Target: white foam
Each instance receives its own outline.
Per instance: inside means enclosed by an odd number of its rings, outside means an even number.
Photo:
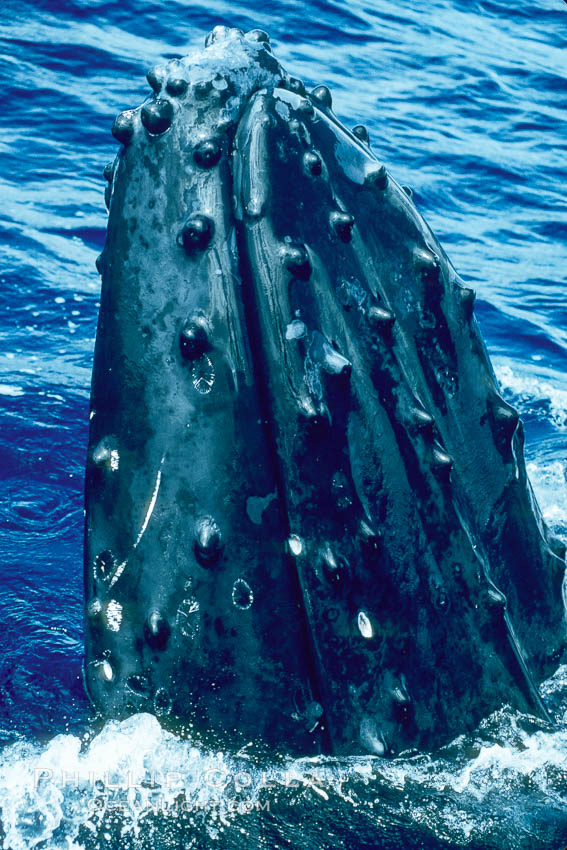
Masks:
[[[567,430],[567,390],[563,388],[565,377],[559,378],[555,372],[538,366],[535,372],[532,364],[529,369],[525,364],[512,363],[508,360],[500,358],[494,358],[493,363],[501,388],[515,395],[514,401],[520,409],[520,413],[524,415],[533,415],[539,418],[548,419],[558,429],[562,431]]]
[[[266,811],[270,804],[279,799],[278,816],[285,830],[285,808],[281,808],[281,793],[293,808],[303,804],[308,812],[323,801],[339,812],[341,806],[355,807],[371,829],[385,829],[402,815],[409,825],[423,825],[439,839],[477,842],[500,835],[497,829],[513,830],[515,816],[525,808],[526,798],[542,812],[562,795],[567,740],[567,729],[535,729],[519,715],[503,709],[484,722],[475,737],[459,739],[436,759],[426,755],[385,759],[373,756],[344,758],[320,757],[276,760],[266,765],[249,756],[245,746],[236,754],[208,751],[163,730],[154,716],[140,713],[124,721],[109,721],[100,733],[87,741],[72,735],[59,735],[46,744],[32,744],[22,741],[5,748],[0,755],[0,800],[7,849],[30,850],[39,845],[54,850],[82,847],[78,834],[86,827],[93,832],[106,828],[108,816],[119,817],[122,832],[134,840],[142,823],[158,814],[178,829],[178,813],[200,811],[211,839],[218,839],[220,827],[241,825],[243,814]],[[543,687],[544,695],[566,693],[567,666]],[[521,835],[507,847],[523,847]]]
[[[554,437],[532,447],[532,458],[526,465],[527,471],[544,518],[553,531],[567,540],[567,459],[563,459],[563,435],[567,429],[567,390],[563,388],[564,381],[557,373],[544,367],[513,362],[504,358],[494,358],[494,366],[501,388],[523,417],[529,418],[531,424],[534,420],[545,421],[551,425],[558,444],[559,452],[554,451]]]
[[[192,807],[202,807],[216,803],[231,773],[223,754],[202,753],[186,741],[181,741],[161,728],[156,718],[148,714],[138,714],[122,722],[110,722],[85,747],[77,736],[60,734],[44,746],[20,742],[5,749],[0,758],[0,795],[3,825],[6,832],[5,846],[15,850],[29,850],[44,841],[49,848],[68,847],[77,840],[80,828],[90,821],[96,826],[111,811],[120,816],[132,831],[152,810],[173,805],[182,791]],[[227,797],[225,803],[228,810],[230,801]]]
[[[528,463],[526,468],[544,518],[553,531],[567,540],[567,461],[555,460],[547,463],[533,461]]]
[[[0,384],[0,395],[11,397],[22,397],[25,393],[24,389],[20,387],[15,385],[5,384]]]
[[[211,836],[218,827],[219,819],[226,824],[248,812],[265,808],[267,798],[277,788],[309,789],[326,800],[335,786],[341,787],[352,769],[348,760],[343,764],[326,758],[289,761],[261,768],[248,758],[245,747],[238,755],[228,756],[221,752],[206,752],[162,729],[154,715],[140,714],[121,722],[109,721],[101,732],[85,744],[75,735],[59,735],[44,745],[19,742],[4,749],[0,757],[0,795],[3,825],[6,832],[5,846],[15,850],[30,850],[40,844],[50,849],[76,847],[81,826],[96,830],[110,812],[120,817],[127,831],[135,834],[142,821],[153,813],[170,813],[174,819],[182,799],[182,812],[200,810],[207,816]],[[370,775],[369,759],[353,759],[358,781],[367,782]]]

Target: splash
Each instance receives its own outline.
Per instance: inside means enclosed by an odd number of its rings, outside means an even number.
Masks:
[[[567,429],[567,390],[563,389],[564,381],[557,381],[557,375],[542,367],[536,373],[533,362],[529,364],[529,372],[527,366],[516,362],[511,362],[502,358],[493,358],[494,365],[500,384],[504,390],[512,396],[514,403],[518,405],[522,415],[551,422],[554,427],[563,432]]]
[[[259,755],[251,743],[236,753],[217,751],[191,740],[181,740],[161,727],[154,715],[137,714],[124,721],[109,721],[97,735],[58,735],[45,745],[20,741],[5,749],[0,758],[0,796],[5,849],[86,850],[100,846],[144,850],[158,843],[160,847],[242,847],[252,839],[257,847],[276,847],[288,837],[294,848],[346,848],[353,823],[360,832],[359,848],[374,846],[363,837],[387,834],[404,846],[437,847],[493,847],[502,850],[547,850],[564,845],[567,835],[567,665],[542,686],[542,694],[555,718],[552,726],[505,708],[489,717],[471,736],[462,736],[434,756],[408,753],[392,760],[375,757],[317,757],[296,759]]]

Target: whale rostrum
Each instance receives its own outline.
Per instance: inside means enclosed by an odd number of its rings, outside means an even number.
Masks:
[[[109,217],[105,248],[97,263],[103,282],[94,362],[86,482],[86,689],[103,717],[150,710],[181,730],[209,730],[239,744],[253,739],[292,752],[391,755],[411,748],[432,749],[474,726],[503,703],[545,719],[537,684],[558,665],[565,645],[564,547],[550,537],[525,474],[522,421],[502,398],[474,316],[474,292],[462,282],[411,198],[374,154],[364,126],[348,129],[335,117],[330,89],[320,84],[310,92],[276,62],[266,33],[216,27],[202,50],[148,72],[152,93],[143,106],[119,114],[112,130],[122,149],[105,171]]]

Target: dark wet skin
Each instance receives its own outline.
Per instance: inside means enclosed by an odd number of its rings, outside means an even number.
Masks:
[[[106,245],[98,263],[103,282],[93,376],[91,427],[86,479],[86,688],[96,707],[107,717],[152,710],[177,729],[210,730],[239,745],[253,739],[296,753],[319,752],[393,754],[412,748],[431,749],[470,729],[502,703],[545,718],[536,684],[558,665],[566,638],[561,586],[565,551],[548,535],[526,477],[521,420],[501,397],[474,315],[474,293],[464,285],[412,201],[372,152],[365,127],[345,128],[332,112],[332,95],[324,85],[307,94],[302,82],[286,74],[273,56],[265,33],[215,28],[200,62],[173,61],[147,74],[154,94],[142,107],[121,113],[112,129],[122,149],[105,173],[110,214]]]

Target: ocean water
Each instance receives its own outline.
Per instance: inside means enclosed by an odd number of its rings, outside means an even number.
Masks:
[[[103,167],[117,151],[109,130],[115,113],[145,100],[147,68],[199,44],[215,24],[266,28],[283,66],[310,84],[330,84],[337,114],[346,124],[367,123],[373,146],[399,182],[413,186],[416,203],[441,240],[463,278],[478,290],[477,315],[506,398],[519,408],[525,423],[528,470],[544,515],[555,533],[567,540],[567,201],[567,6],[560,0],[429,0],[276,1],[252,2],[157,0],[0,0],[1,155],[0,360],[0,837],[5,849],[162,848],[490,848],[497,850],[560,850],[567,842],[567,668],[562,668],[542,689],[556,723],[545,725],[504,709],[435,756],[416,755],[390,761],[373,758],[292,760],[277,754],[217,752],[205,741],[179,741],[147,714],[101,728],[93,723],[81,683],[82,629],[82,483],[88,425],[88,396],[100,284],[93,262],[104,244],[105,222]]]

